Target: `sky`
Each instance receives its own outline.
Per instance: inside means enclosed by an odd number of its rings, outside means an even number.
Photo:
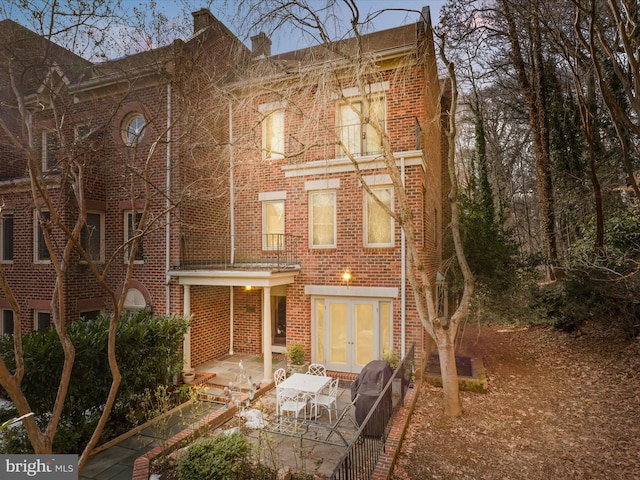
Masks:
[[[238,0],[155,0],[156,8],[170,19],[179,19],[183,25],[188,21],[190,26],[192,20],[189,14],[184,18],[185,12],[192,12],[204,7],[210,9],[212,13],[236,34],[242,29],[238,25],[244,18],[238,14]],[[430,6],[432,22],[435,26],[439,20],[439,13],[446,0],[356,0],[362,18],[374,12],[386,9],[399,9],[421,11],[424,6]],[[418,21],[418,14],[414,12],[398,11],[389,10],[376,17],[372,23],[373,30],[382,30]],[[280,53],[305,47],[299,33],[291,30],[283,29],[279,34],[271,35],[272,45],[272,53]],[[0,19],[8,17],[30,28],[29,21],[25,17],[18,0],[0,1]],[[122,0],[123,11],[119,12],[124,16],[133,15],[134,9],[149,4],[152,0]],[[36,7],[50,5],[53,0],[26,0]],[[317,4],[319,10],[326,4],[326,0],[306,0],[312,5]],[[169,36],[173,35],[172,39],[179,37],[184,39],[184,35],[180,35],[170,31]],[[260,32],[252,32],[252,35]]]

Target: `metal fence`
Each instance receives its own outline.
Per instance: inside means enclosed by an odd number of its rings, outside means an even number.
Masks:
[[[415,349],[413,344],[396,369],[391,379],[387,383],[361,424],[356,434],[339,461],[330,478],[342,480],[363,480],[371,478],[381,453],[384,452],[386,440],[397,412],[403,404],[406,391],[412,380],[414,369],[414,355]],[[388,405],[390,397],[393,401]]]

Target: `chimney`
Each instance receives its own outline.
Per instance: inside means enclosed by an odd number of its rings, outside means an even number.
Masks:
[[[260,33],[252,37],[251,36],[252,50],[252,57],[255,58],[267,57],[271,56],[271,47],[272,43],[268,36],[264,32],[260,32]]]
[[[214,17],[210,11],[205,8],[203,8],[198,11],[192,12],[194,28],[194,34],[209,26],[213,24],[214,20]]]

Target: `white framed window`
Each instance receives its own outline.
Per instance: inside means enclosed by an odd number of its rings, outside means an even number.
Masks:
[[[364,193],[364,245],[368,247],[389,247],[394,245],[394,221],[392,216],[367,192]],[[376,186],[371,188],[372,193],[389,209],[393,211],[393,190],[392,186]]]
[[[277,159],[284,158],[285,148],[284,121],[284,109],[278,109],[268,113],[262,121],[262,147],[264,159]]]
[[[92,261],[100,263],[104,262],[104,249],[105,239],[104,232],[105,228],[104,224],[105,220],[105,216],[103,212],[93,211],[87,211],[86,216],[86,221],[80,235],[80,243],[82,247],[88,254]]]
[[[14,252],[14,220],[13,213],[3,213],[0,219],[0,261],[3,263],[12,263]]]
[[[14,314],[13,310],[9,309],[4,309],[0,309],[0,316],[1,314],[0,323],[0,334],[5,335],[12,335],[14,331]]]
[[[262,250],[282,250],[284,246],[285,220],[285,203],[284,199],[276,199],[274,200],[266,200],[262,202],[262,229],[263,233],[262,240]]]
[[[132,113],[125,118],[122,124],[121,131],[122,138],[125,144],[129,146],[135,146],[140,143],[144,136],[147,124],[144,116],[139,113]]]
[[[337,156],[343,156],[348,153],[355,156],[376,154],[382,152],[382,137],[373,125],[377,125],[384,133],[386,129],[386,105],[384,93],[367,97],[367,101],[355,99],[347,103],[341,102],[338,107],[338,136],[343,145],[338,147]]]
[[[124,241],[126,245],[125,252],[125,257],[124,259],[125,263],[129,263],[130,253],[130,248],[133,242],[133,239],[136,235],[141,233],[140,224],[142,217],[142,212],[125,211],[124,216]],[[138,243],[134,258],[134,263],[143,263],[144,259],[143,239],[141,236]]]
[[[48,329],[51,325],[51,314],[49,311],[35,310],[34,313],[34,330],[38,331]]]
[[[56,130],[42,131],[42,149],[42,171],[48,171],[56,168],[57,164],[56,156],[59,145],[58,136]]]
[[[337,243],[336,240],[336,190],[323,190],[321,191],[310,191],[308,195],[309,215],[309,240],[311,248],[335,248]]]
[[[34,210],[34,263],[50,263],[51,259],[50,253],[47,247],[41,222],[40,217],[37,210]],[[50,219],[50,211],[41,211],[42,222],[47,223]]]

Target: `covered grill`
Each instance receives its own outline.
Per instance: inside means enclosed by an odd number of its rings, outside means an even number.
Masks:
[[[393,376],[393,371],[387,361],[381,360],[373,360],[364,367],[358,377],[353,383],[351,387],[351,397],[352,401],[358,396],[355,403],[356,419],[360,426],[370,411],[386,385]],[[368,436],[381,436],[391,414],[392,406],[392,390],[390,387],[385,393],[374,413],[364,430],[364,434]]]

